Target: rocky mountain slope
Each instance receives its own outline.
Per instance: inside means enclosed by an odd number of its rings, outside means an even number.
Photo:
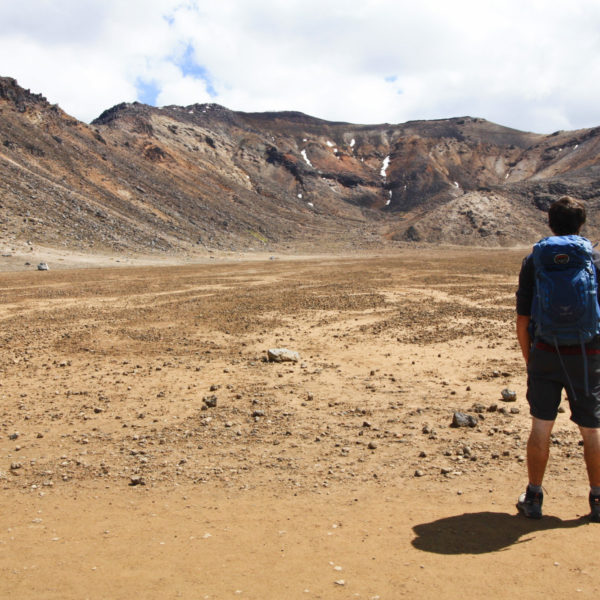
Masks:
[[[600,128],[542,135],[518,131],[471,117],[397,124],[365,125],[329,122],[295,112],[241,113],[213,104],[156,108],[137,103],[116,105],[89,125],[75,120],[40,95],[24,90],[12,78],[0,78],[0,243],[4,247],[30,243],[90,252],[167,253],[250,250],[313,251],[371,248],[408,243],[443,243],[492,246],[528,244],[546,232],[544,211],[552,200],[568,193],[586,200],[591,211],[587,235],[596,240],[600,233],[598,206],[600,199]]]

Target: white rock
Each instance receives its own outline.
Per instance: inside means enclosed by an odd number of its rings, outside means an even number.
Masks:
[[[286,348],[274,348],[268,350],[268,360],[271,362],[297,362],[300,360],[300,356],[298,352],[290,350]]]

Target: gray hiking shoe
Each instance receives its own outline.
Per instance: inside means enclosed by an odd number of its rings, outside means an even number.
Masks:
[[[543,492],[532,492],[528,487],[526,491],[520,495],[516,506],[521,514],[528,518],[536,519],[540,519],[542,516]],[[598,508],[600,511],[600,504]]]
[[[589,516],[592,522],[600,523],[600,496],[593,496],[590,491],[589,501],[591,512]]]

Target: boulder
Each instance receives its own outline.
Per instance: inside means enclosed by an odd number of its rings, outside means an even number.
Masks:
[[[300,360],[300,356],[298,352],[290,350],[286,348],[276,348],[272,349],[269,349],[267,353],[269,362],[297,362]]]

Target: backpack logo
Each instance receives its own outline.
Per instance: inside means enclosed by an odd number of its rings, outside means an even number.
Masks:
[[[568,254],[557,254],[554,258],[554,262],[557,264],[562,265],[567,264],[570,260],[570,258]]]

